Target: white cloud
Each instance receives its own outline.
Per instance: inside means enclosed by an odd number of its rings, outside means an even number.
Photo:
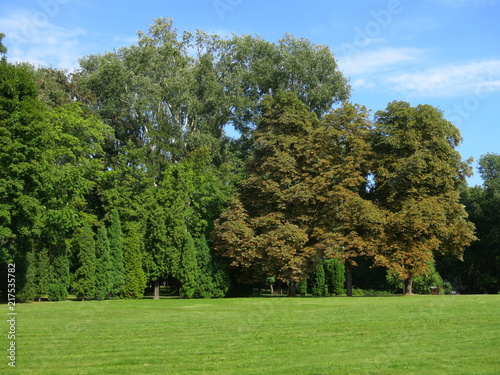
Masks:
[[[343,56],[338,59],[339,66],[346,76],[355,76],[380,73],[389,71],[396,67],[400,67],[404,64],[414,62],[419,59],[422,53],[422,50],[414,48],[396,48],[386,47],[381,49],[366,51],[349,55]]]
[[[0,23],[2,26],[2,32],[6,35],[4,43],[8,49],[7,57],[9,61],[16,62],[29,62],[35,65],[42,65],[71,69],[77,66],[77,61],[81,57],[78,39],[87,33],[82,29],[77,27],[70,29],[57,26],[50,22],[50,17],[46,14],[41,12],[35,13],[23,10],[0,17]]]
[[[367,89],[375,89],[377,85],[376,84],[375,82],[371,80],[367,80],[362,78],[359,78],[350,83],[350,84],[354,89],[358,89],[362,88]]]
[[[436,97],[455,96],[473,93],[478,89],[485,88],[492,92],[500,90],[500,60],[488,60],[490,61],[475,62],[462,65],[444,65],[415,72],[404,72],[387,78],[387,82],[394,86],[395,90],[417,96]]]

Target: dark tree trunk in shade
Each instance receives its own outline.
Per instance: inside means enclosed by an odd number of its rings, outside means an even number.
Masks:
[[[352,297],[353,293],[352,273],[353,272],[352,268],[352,264],[348,262],[345,263],[346,281],[346,292],[348,297]]]

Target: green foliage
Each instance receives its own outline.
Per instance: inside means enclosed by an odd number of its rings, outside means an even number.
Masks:
[[[430,105],[420,105],[414,108],[405,102],[393,102],[388,105],[386,110],[377,112],[375,122],[374,148],[376,153],[375,164],[375,200],[385,211],[387,220],[379,251],[375,255],[375,264],[387,267],[397,274],[401,280],[407,280],[406,292],[411,293],[411,281],[414,276],[427,273],[429,265],[433,263],[434,254],[447,254],[460,258],[464,248],[474,240],[473,226],[467,219],[467,214],[464,208],[459,202],[459,186],[464,183],[469,167],[467,163],[462,161],[460,155],[456,149],[461,140],[458,129],[445,119],[440,111]]]
[[[196,253],[197,268],[199,273],[197,283],[197,290],[194,296],[201,298],[211,298],[214,294],[214,287],[215,287],[213,279],[213,262],[210,250],[207,243],[205,238],[197,238],[193,240]]]
[[[125,238],[124,245],[124,276],[125,282],[123,288],[123,296],[126,298],[137,299],[143,297],[146,284],[145,274],[143,268],[143,259],[142,242],[140,228],[140,223],[130,222],[128,224],[128,232]]]
[[[305,296],[307,295],[308,285],[308,280],[306,279],[302,279],[298,284],[297,289],[297,293],[300,295]]]
[[[198,266],[196,250],[195,245],[193,239],[190,234],[188,234],[183,251],[181,255],[181,259],[180,280],[182,284],[180,291],[180,295],[185,298],[193,298],[198,290],[199,282],[199,270]]]
[[[325,260],[324,264],[325,272],[326,283],[328,287],[329,294],[334,295],[339,295],[344,294],[345,290],[344,286],[345,284],[345,268],[344,264],[336,259],[333,258]]]
[[[428,265],[428,270],[427,274],[423,274],[416,276],[413,280],[413,284],[412,288],[414,293],[421,294],[431,294],[431,287],[439,287],[444,293],[444,284],[443,280],[440,275],[436,270],[434,264]],[[396,274],[388,270],[387,277],[387,281],[388,285],[392,288],[392,291],[397,293],[403,291],[403,284]]]
[[[222,261],[213,257],[205,237],[193,239],[196,251],[196,255],[198,272],[197,289],[194,295],[197,298],[213,298],[211,297],[221,298],[225,296],[229,288],[229,276],[227,270],[227,268]]]
[[[275,43],[248,35],[225,38],[200,31],[179,33],[168,18],[159,18],[146,33],[140,32],[137,44],[101,55],[91,55],[81,59],[81,69],[70,74],[62,70],[7,63],[0,33],[0,268],[10,261],[18,264],[19,299],[28,300],[47,294],[50,300],[65,300],[70,286],[82,299],[94,298],[90,280],[95,272],[95,298],[126,296],[140,299],[146,283],[177,279],[183,296],[190,298],[224,297],[229,289],[228,263],[237,282],[262,282],[270,276],[294,289],[298,281],[305,280],[315,271],[316,259],[339,259],[325,262],[326,282],[330,294],[343,294],[344,264],[352,268],[361,259],[372,259],[408,281],[419,278],[438,255],[466,291],[498,292],[498,229],[493,225],[500,209],[499,155],[487,154],[480,160],[480,171],[485,181],[484,187],[463,190],[462,198],[481,238],[464,255],[464,266],[452,262],[448,256],[457,258],[474,238],[463,207],[458,202],[458,190],[470,168],[455,149],[461,141],[459,131],[431,106],[412,107],[406,102],[392,102],[371,121],[366,107],[345,102],[350,90],[329,48],[287,34]],[[104,225],[98,230],[94,266],[88,245],[84,250],[78,239],[91,243],[87,226],[100,222],[109,222],[108,241]],[[223,131],[229,123],[242,133],[240,140],[229,139]],[[125,242],[122,238],[121,220],[128,231]],[[324,115],[336,101],[343,104]]]
[[[50,251],[50,281],[48,287],[48,299],[51,301],[60,301],[65,300],[68,295],[68,289],[71,283],[70,276],[70,269],[69,252],[65,241],[59,237],[55,242],[51,244]]]
[[[44,248],[36,253],[35,264],[36,262],[36,270],[37,272],[35,277],[36,283],[36,294],[40,300],[42,295],[48,294],[49,287],[50,281],[50,267],[49,254],[48,249]]]
[[[96,262],[96,243],[94,239],[94,233],[90,224],[85,222],[83,226],[77,229],[71,241],[71,249],[74,254],[76,254],[78,265],[71,286],[72,290],[77,297],[83,300],[86,299],[93,299],[96,295]]]
[[[229,258],[232,266],[241,268],[244,274],[253,274],[250,280],[255,279],[262,281],[270,274],[285,282],[299,281],[302,276],[308,273],[315,256],[315,250],[309,242],[312,229],[309,224],[313,217],[311,207],[314,203],[314,198],[303,179],[308,151],[303,147],[317,123],[316,116],[292,93],[280,92],[274,97],[266,97],[261,104],[262,114],[255,135],[254,155],[248,163],[248,176],[243,182],[242,190],[232,202],[229,209],[216,224],[214,239],[220,255]]]
[[[7,53],[7,49],[3,43],[2,42],[6,34],[0,33],[0,55],[2,55],[2,59],[5,59],[5,54]]]
[[[123,288],[125,284],[124,253],[123,255],[123,235],[122,233],[120,217],[117,209],[113,209],[111,212],[110,226],[108,231],[109,243],[110,259],[112,264],[110,277],[111,283],[110,294],[115,297],[123,295]]]
[[[105,299],[109,295],[111,294],[112,286],[113,264],[110,249],[107,231],[105,226],[103,224],[98,228],[96,240],[96,299],[101,300]]]
[[[16,274],[15,291],[16,301],[22,302],[26,302],[31,301],[35,298],[36,294],[36,286],[35,281],[36,269],[35,256],[33,251],[29,251],[21,257],[16,260]],[[21,276],[20,278],[16,276]]]
[[[479,171],[484,181],[483,186],[464,187],[461,192],[461,201],[465,206],[469,220],[474,223],[478,240],[474,242],[464,251],[463,262],[446,257],[438,258],[437,267],[444,278],[454,284],[454,288],[464,293],[497,293],[500,289],[500,231],[497,224],[500,219],[500,155],[490,153],[481,157],[479,161]]]
[[[323,262],[319,261],[315,273],[313,274],[311,286],[312,295],[315,296],[324,296],[325,294],[325,290],[326,282],[324,266]]]
[[[156,281],[167,276],[170,270],[169,256],[168,252],[172,249],[167,232],[167,226],[165,222],[166,215],[163,208],[154,201],[153,202],[152,207],[147,215],[146,222],[145,236],[144,240],[146,252],[145,263],[149,280]]]

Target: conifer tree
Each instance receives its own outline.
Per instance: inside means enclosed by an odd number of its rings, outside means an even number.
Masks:
[[[70,267],[69,254],[70,250],[67,246],[66,241],[61,235],[57,234],[54,242],[50,244],[50,261],[48,293],[48,299],[51,301],[61,301],[66,299],[68,295],[68,289],[70,286],[71,281],[70,274]]]
[[[303,278],[299,283],[297,289],[297,293],[300,295],[305,296],[307,295],[308,283],[308,279]]]
[[[124,242],[125,281],[123,292],[124,297],[135,299],[142,298],[144,294],[144,290],[146,285],[146,281],[143,266],[142,240],[140,232],[140,223],[132,222],[128,224],[128,232]]]
[[[101,300],[105,299],[111,292],[112,282],[112,259],[111,259],[109,243],[106,227],[102,225],[98,228],[96,242],[96,299]]]
[[[40,302],[41,296],[48,293],[48,289],[50,278],[50,271],[49,254],[48,249],[44,248],[36,254],[36,263],[37,267],[36,280],[36,293]]]
[[[323,296],[325,293],[325,287],[326,283],[324,267],[323,262],[319,261],[317,265],[317,267],[312,279],[312,286],[311,284],[312,291],[312,295],[315,296]]]
[[[180,296],[187,298],[193,298],[198,290],[199,278],[199,273],[196,250],[195,245],[193,239],[188,232],[187,237],[183,251],[181,255],[181,261],[180,280],[182,284],[180,291]]]
[[[22,302],[26,302],[31,301],[35,298],[36,294],[36,289],[35,278],[36,272],[35,255],[33,251],[28,251],[16,260],[16,269],[23,269],[22,274],[20,271],[21,278],[17,278],[15,283],[16,295],[16,300]]]
[[[196,251],[196,257],[198,273],[197,288],[195,295],[195,297],[202,298],[212,298],[215,286],[213,279],[213,263],[211,253],[205,238],[194,238],[194,244]]]
[[[72,285],[72,289],[76,296],[82,300],[95,298],[96,290],[96,245],[93,231],[89,223],[84,223],[81,227],[77,229],[71,241],[73,251],[77,255],[78,267],[75,273]]]
[[[123,251],[123,238],[120,217],[117,209],[113,209],[111,212],[110,226],[108,232],[110,255],[112,265],[110,278],[111,282],[111,295],[116,297],[122,295],[123,289],[125,282],[124,258]]]
[[[344,293],[345,275],[345,268],[343,263],[334,258],[325,260],[325,272],[329,293],[333,295],[339,295]]]
[[[150,279],[154,284],[154,299],[159,299],[160,295],[160,279],[168,276],[168,253],[171,248],[167,234],[167,228],[165,222],[165,213],[162,207],[155,201],[146,219],[145,246],[146,252],[145,263],[149,281]]]

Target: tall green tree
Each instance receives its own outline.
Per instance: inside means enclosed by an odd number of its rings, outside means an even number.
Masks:
[[[44,209],[39,192],[44,170],[47,166],[46,149],[52,133],[43,120],[45,111],[37,97],[37,90],[30,68],[23,65],[11,65],[4,58],[0,62],[0,219],[0,245],[2,253],[2,273],[8,263],[16,263],[17,295],[24,295],[28,299],[33,298],[28,275],[32,274],[34,264],[30,260],[34,251],[35,239],[39,237],[43,225],[42,214]],[[6,284],[2,282],[2,288],[5,292]],[[7,279],[6,274],[3,280]]]
[[[134,222],[128,222],[128,232],[125,238],[124,244],[125,282],[123,289],[123,295],[127,298],[137,299],[143,297],[146,285],[146,281],[143,266],[143,253],[140,223]]]
[[[345,267],[343,263],[334,258],[325,260],[325,273],[326,283],[328,286],[328,290],[330,294],[335,295],[340,295],[344,293],[345,289],[344,287],[346,279],[345,276]]]
[[[22,292],[24,275],[32,271],[21,266],[34,263],[22,261],[33,257],[29,253],[45,247],[48,251],[50,274],[47,290],[50,299],[59,300],[66,298],[69,285],[69,265],[67,241],[71,234],[81,223],[81,213],[87,210],[86,197],[95,186],[103,167],[102,160],[103,154],[102,145],[111,134],[111,130],[76,102],[61,106],[48,106],[41,102],[32,67],[21,65],[13,65],[1,60],[0,65],[0,141],[1,145],[0,158],[2,173],[0,177],[0,192],[2,205],[0,209],[0,238],[7,260],[14,261],[19,258],[19,287]],[[36,252],[34,258],[40,257]]]
[[[468,164],[462,160],[456,148],[461,141],[458,129],[444,118],[440,111],[429,105],[420,105],[414,108],[405,102],[391,102],[384,111],[376,112],[374,141],[375,159],[375,201],[385,211],[387,218],[382,244],[375,256],[375,264],[385,266],[398,275],[404,282],[406,294],[411,294],[413,277],[428,272],[436,254],[447,254],[461,258],[465,247],[469,245],[474,238],[474,225],[467,220],[467,214],[459,201],[459,186],[464,183],[469,170]]]
[[[315,272],[312,278],[311,287],[312,295],[315,296],[324,296],[325,294],[325,288],[326,282],[324,266],[323,262],[319,261]]]
[[[452,282],[457,290],[464,293],[497,293],[500,289],[500,258],[499,254],[500,234],[498,223],[500,219],[500,154],[489,153],[482,156],[479,161],[479,171],[484,182],[482,186],[464,187],[461,192],[461,201],[464,205],[469,216],[469,220],[473,222],[476,228],[477,239],[464,252],[463,261],[458,261],[449,257],[440,257],[437,261],[437,269],[447,281]]]
[[[148,275],[148,279],[152,281],[154,285],[154,299],[160,299],[160,281],[168,276],[169,260],[169,252],[172,248],[167,233],[167,227],[165,221],[166,216],[164,210],[157,202],[153,201],[152,208],[148,215],[146,220],[145,243],[146,253],[145,262]]]
[[[111,212],[110,224],[108,232],[109,242],[110,258],[112,265],[110,278],[111,280],[111,287],[110,292],[112,296],[117,297],[122,295],[125,282],[124,256],[123,251],[123,236],[121,222],[118,210],[114,208]]]
[[[78,266],[72,281],[72,289],[76,296],[82,300],[95,298],[96,294],[96,285],[97,281],[96,274],[96,244],[93,231],[90,223],[84,223],[83,226],[77,229],[75,234],[71,241],[71,248],[77,258]]]
[[[97,229],[96,244],[96,299],[103,300],[111,294],[112,286],[113,263],[112,261],[108,237],[106,226],[102,225]]]
[[[36,254],[36,260],[35,258],[37,272],[35,277],[36,283],[36,293],[38,297],[38,301],[41,301],[42,295],[48,294],[50,278],[50,271],[49,254],[48,249],[44,248]]]
[[[180,291],[180,295],[185,298],[193,298],[198,290],[198,288],[200,274],[198,266],[196,250],[195,245],[193,239],[190,234],[188,234],[183,251],[181,257],[181,264],[180,277],[182,285]]]

